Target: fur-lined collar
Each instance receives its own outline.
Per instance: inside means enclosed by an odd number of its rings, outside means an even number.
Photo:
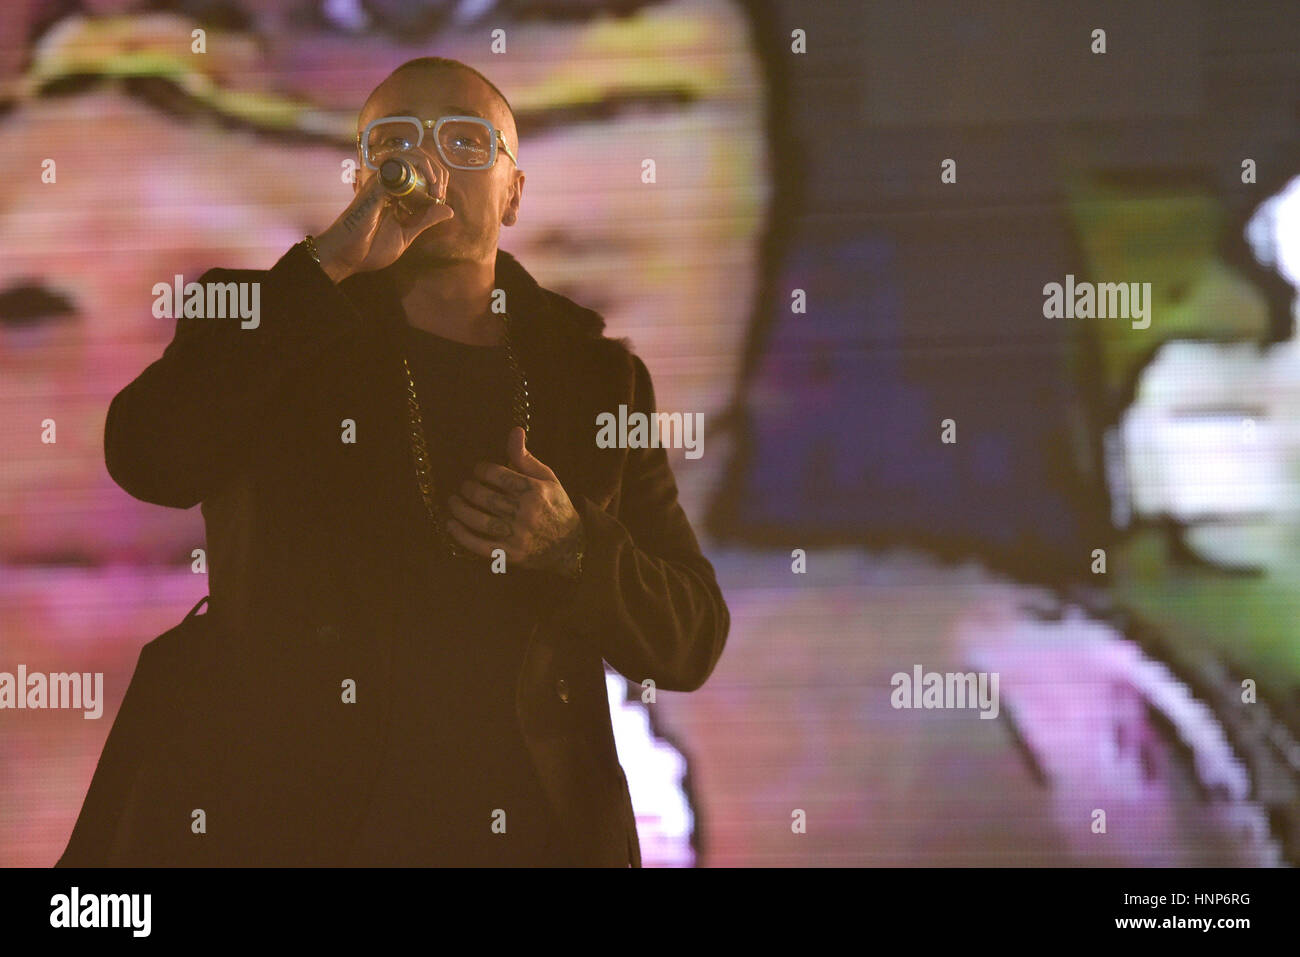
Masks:
[[[521,365],[527,377],[533,410],[529,449],[554,470],[570,493],[584,493],[603,509],[617,492],[621,480],[622,456],[597,449],[592,439],[598,414],[634,401],[634,371],[627,340],[604,337],[605,320],[593,310],[578,305],[569,298],[540,286],[510,253],[497,250],[496,283],[504,292]],[[405,316],[392,284],[380,273],[362,273],[339,283],[344,292],[382,328],[381,340],[396,348],[404,333]]]
[[[511,253],[498,249],[496,263],[496,284],[506,293],[506,309],[517,322],[522,335],[528,335],[538,345],[552,338],[590,339],[602,337],[606,321],[595,311],[579,305],[567,297],[542,287]],[[340,287],[357,305],[383,324],[401,321],[402,308],[384,270],[356,274],[341,282]]]

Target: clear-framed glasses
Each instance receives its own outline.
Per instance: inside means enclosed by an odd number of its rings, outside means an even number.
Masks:
[[[369,123],[358,136],[358,150],[367,168],[377,169],[384,158],[394,153],[417,148],[422,145],[426,130],[430,130],[439,155],[447,167],[464,170],[485,170],[493,167],[497,159],[498,144],[517,166],[517,159],[506,144],[502,133],[486,119],[472,116],[444,116],[436,120],[426,120],[413,116],[392,116],[377,119]]]

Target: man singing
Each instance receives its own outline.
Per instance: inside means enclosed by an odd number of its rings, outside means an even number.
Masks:
[[[600,413],[656,412],[650,373],[624,342],[604,337],[602,317],[541,286],[498,244],[500,227],[518,221],[524,183],[514,116],[500,90],[458,61],[423,57],[400,66],[369,96],[358,121],[358,171],[353,202],[327,230],[294,246],[268,271],[210,270],[199,283],[260,283],[261,316],[255,325],[235,318],[181,318],[163,356],[118,394],[109,408],[105,439],[107,470],[124,490],[144,501],[183,509],[200,502],[207,529],[210,603],[192,698],[177,705],[167,768],[126,768],[102,758],[96,777],[119,778],[99,792],[130,795],[111,808],[85,806],[61,864],[444,865],[640,866],[640,852],[627,784],[615,752],[602,658],[637,685],[687,692],[704,684],[722,652],[731,619],[714,574],[685,516],[663,448],[600,448],[595,441]],[[379,182],[383,175],[413,173],[409,193]]]

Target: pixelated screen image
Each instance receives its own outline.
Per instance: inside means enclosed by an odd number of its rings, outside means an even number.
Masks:
[[[0,8],[0,142],[9,172],[0,217],[0,866],[51,867],[64,851],[143,647],[209,595],[204,513],[135,499],[106,470],[104,439],[109,403],[169,347],[178,320],[156,315],[157,290],[214,268],[269,269],[307,234],[322,235],[353,200],[359,112],[379,82],[412,57],[452,57],[480,71],[510,99],[527,189],[500,243],[542,286],[598,313],[650,370],[657,409],[701,423],[694,446],[665,449],[681,503],[731,614],[724,653],[698,690],[647,692],[642,676],[604,664],[610,720],[645,867],[942,866],[1279,866],[1300,863],[1300,80],[1300,7],[1196,0],[1175,16],[1156,3],[796,3],[789,0],[317,0],[63,3],[16,0]]]

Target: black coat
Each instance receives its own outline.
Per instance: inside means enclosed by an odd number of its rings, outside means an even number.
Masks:
[[[210,270],[199,282],[261,282],[260,325],[242,330],[238,319],[181,319],[165,353],[113,399],[105,427],[106,464],[115,481],[137,499],[180,509],[202,503],[209,562],[209,609],[146,647],[61,865],[176,863],[280,865],[347,864],[336,851],[376,774],[388,703],[384,694],[394,616],[412,579],[393,559],[410,495],[418,497],[405,429],[405,396],[395,344],[402,313],[381,273],[361,274],[336,284],[296,245],[269,271]],[[510,254],[498,251],[496,275],[517,330],[515,345],[529,382],[533,418],[527,448],[554,471],[582,518],[588,540],[581,583],[554,578],[553,602],[534,622],[514,695],[521,733],[576,865],[640,866],[640,851],[626,779],[616,757],[602,658],[636,685],[651,678],[659,690],[692,691],[704,684],[722,652],[731,619],[714,574],[679,503],[664,449],[598,449],[594,440],[598,413],[656,409],[651,376],[625,342],[605,337],[602,317],[537,284]],[[340,707],[340,674],[357,681],[357,704]],[[193,808],[205,809],[207,834],[190,834]],[[356,421],[356,444],[340,441],[342,419]]]

